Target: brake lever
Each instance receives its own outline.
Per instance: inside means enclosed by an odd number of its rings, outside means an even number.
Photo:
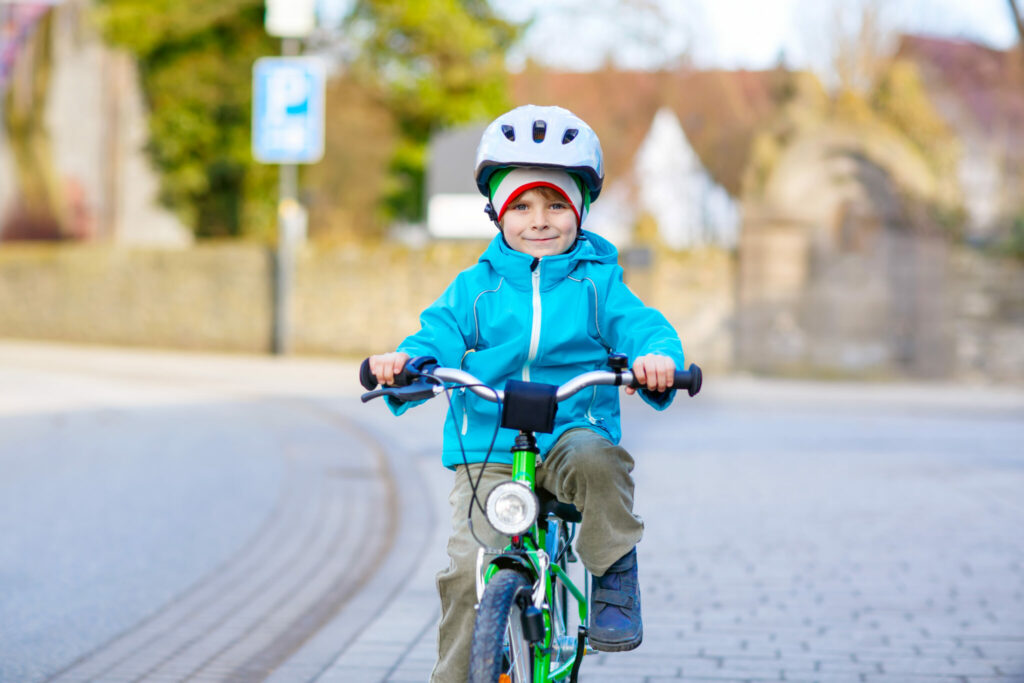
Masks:
[[[364,403],[368,402],[373,399],[377,398],[381,396],[386,395],[387,390],[383,389],[378,389],[362,394],[361,397],[361,401]]]
[[[365,403],[380,396],[389,396],[403,402],[411,402],[424,400],[435,397],[439,385],[429,384],[423,381],[417,381],[402,387],[389,386],[365,393],[361,397],[361,401]]]

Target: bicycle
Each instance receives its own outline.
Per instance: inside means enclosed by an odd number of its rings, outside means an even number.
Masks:
[[[575,683],[587,648],[587,628],[590,611],[590,574],[583,568],[583,591],[569,576],[568,564],[577,561],[571,548],[576,526],[583,516],[572,504],[561,502],[536,485],[536,462],[539,454],[534,433],[551,433],[558,403],[588,387],[599,385],[629,386],[640,389],[623,354],[609,355],[610,370],[588,371],[559,386],[528,382],[509,381],[503,391],[489,386],[462,370],[440,367],[434,358],[422,357],[409,360],[393,386],[376,389],[378,383],[365,360],[360,370],[360,382],[369,391],[361,397],[364,403],[383,395],[403,401],[420,401],[457,388],[465,388],[500,407],[502,427],[519,430],[513,448],[512,479],[497,485],[480,508],[493,528],[512,539],[504,549],[488,549],[482,542],[477,557],[477,613],[470,658],[470,683],[542,683],[566,680]],[[702,371],[692,363],[688,370],[675,372],[673,387],[694,396],[702,389]],[[473,482],[471,505],[481,505]],[[489,554],[496,556],[485,564],[484,558]]]

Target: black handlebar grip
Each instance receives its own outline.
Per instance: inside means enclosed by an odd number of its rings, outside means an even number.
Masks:
[[[686,388],[690,397],[695,395],[701,390],[702,382],[702,370],[695,364],[691,364],[688,370],[683,372],[677,372],[674,379],[674,385],[680,389]]]
[[[688,370],[679,370],[675,371],[672,388],[679,390],[686,390],[691,397],[695,395],[700,391],[702,384],[702,370],[695,364],[691,364]],[[639,389],[643,388],[634,377],[630,385],[635,389]]]
[[[371,371],[369,365],[369,359],[367,358],[362,363],[360,369],[360,384],[369,391],[374,389],[380,384],[377,378]],[[392,386],[401,387],[407,386],[417,378],[418,374],[411,371],[408,362],[403,368],[401,372],[394,376],[394,382]]]
[[[370,369],[369,358],[367,358],[361,363],[359,374],[359,379],[360,383],[367,391],[371,391],[377,387],[379,383],[376,377]]]

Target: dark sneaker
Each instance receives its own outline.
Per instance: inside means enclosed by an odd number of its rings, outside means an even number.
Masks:
[[[594,576],[592,582],[592,614],[588,637],[589,643],[596,651],[614,652],[632,650],[639,646],[642,640],[642,622],[637,567],[637,554],[635,548],[610,566],[602,577]]]

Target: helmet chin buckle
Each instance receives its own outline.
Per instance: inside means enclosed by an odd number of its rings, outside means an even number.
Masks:
[[[489,201],[485,207],[484,211],[492,221],[498,230],[501,231],[502,227],[499,222],[497,212]]]

